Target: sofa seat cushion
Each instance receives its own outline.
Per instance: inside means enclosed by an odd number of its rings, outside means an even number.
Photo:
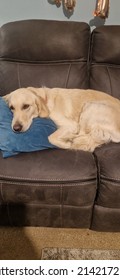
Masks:
[[[16,155],[15,157],[4,159],[0,156],[0,164],[1,168],[0,175],[1,189],[0,200],[1,205],[6,205],[7,209],[7,214],[9,218],[9,225],[24,226],[22,225],[65,227],[90,227],[93,205],[96,194],[97,182],[97,173],[94,159],[91,153],[79,151],[79,152],[54,149],[52,150],[46,150],[38,152],[28,153]],[[5,223],[5,217],[3,222],[1,217],[1,224]]]
[[[109,144],[104,145],[101,147],[96,149],[95,152],[96,161],[98,166],[98,170],[99,186],[97,194],[96,199],[94,210],[93,221],[92,227],[99,229],[97,230],[112,231],[119,231],[120,229],[120,144],[113,143],[109,143]]]
[[[58,149],[49,149],[44,151],[29,153],[28,154],[24,153],[7,159],[3,159],[0,155],[0,167],[1,165],[0,174],[0,178],[3,179],[9,180],[13,179],[17,181],[22,180],[20,181],[46,182],[51,182],[49,181],[57,182],[55,181],[62,182],[70,182],[79,181],[84,182],[94,180],[96,177],[96,168],[94,160],[92,154],[88,152],[78,151],[77,152],[73,151]]]

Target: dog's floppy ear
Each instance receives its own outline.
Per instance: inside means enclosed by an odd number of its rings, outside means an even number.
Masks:
[[[45,118],[49,117],[49,112],[46,102],[46,96],[44,88],[40,88],[28,87],[28,89],[35,95],[36,101],[35,99],[36,103],[37,107],[38,107],[38,111],[39,117]]]
[[[49,111],[46,104],[45,103],[44,99],[41,97],[37,95],[36,96],[36,104],[38,108],[38,111],[39,117],[45,118],[49,117]]]

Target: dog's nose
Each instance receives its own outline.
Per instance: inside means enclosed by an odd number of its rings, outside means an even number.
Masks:
[[[16,132],[21,132],[22,128],[22,125],[17,123],[13,126],[13,130]]]

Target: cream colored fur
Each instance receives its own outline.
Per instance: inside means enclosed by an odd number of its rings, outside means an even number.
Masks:
[[[58,129],[54,133],[49,136],[49,141],[53,144],[61,148],[65,149],[69,149],[89,151],[93,152],[96,147],[108,142],[113,141],[117,143],[120,142],[120,101],[113,97],[104,93],[93,90],[70,89],[52,88],[37,88],[30,87],[18,89],[4,97],[4,98],[13,112],[13,117],[12,126],[13,130],[17,125],[21,124],[21,132],[27,130],[30,126],[32,122],[33,118],[38,117],[36,116],[51,118],[56,124]]]

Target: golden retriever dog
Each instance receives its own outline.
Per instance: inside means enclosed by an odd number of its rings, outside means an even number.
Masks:
[[[60,148],[66,149],[90,151],[93,152],[95,148],[105,143],[112,141],[117,143],[120,142],[120,101],[117,99],[105,93],[94,90],[71,89],[53,88],[39,88],[30,87],[26,88],[20,88],[3,97],[8,104],[13,113],[12,128],[15,132],[23,132],[27,130],[30,126],[32,122],[33,118],[37,117],[48,118],[52,119],[56,125],[57,129],[54,133],[49,136],[49,141],[56,146]]]

